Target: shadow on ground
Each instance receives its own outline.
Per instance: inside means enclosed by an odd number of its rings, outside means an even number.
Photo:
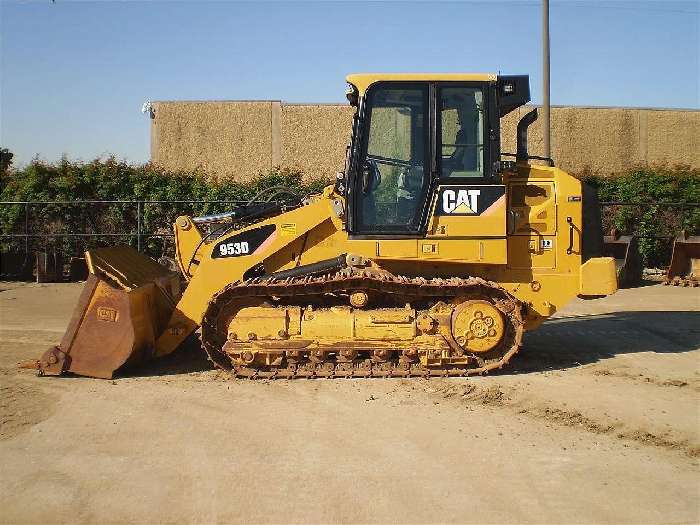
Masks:
[[[123,373],[118,374],[119,377],[142,377],[176,375],[204,372],[214,368],[202,348],[197,334],[193,334],[173,353],[164,357],[148,362],[128,370]]]
[[[600,361],[620,354],[637,352],[680,353],[700,349],[700,312],[687,311],[675,312],[648,312],[628,312],[549,319],[537,330],[526,334],[523,349],[500,374],[512,374],[571,368]],[[196,335],[191,337],[173,354],[150,362],[119,375],[121,377],[163,376],[204,372],[213,368],[201,347]]]
[[[622,354],[640,352],[671,353],[683,353],[700,348],[700,312],[690,311],[650,312],[643,311],[557,318],[548,320],[537,330],[526,334],[523,348],[517,357],[501,373],[506,374],[570,368],[593,363]]]

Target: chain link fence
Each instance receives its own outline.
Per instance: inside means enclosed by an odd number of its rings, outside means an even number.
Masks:
[[[175,248],[172,224],[179,215],[200,215],[223,212],[245,203],[241,201],[166,200],[81,200],[77,201],[0,201],[5,219],[0,229],[0,251],[2,255],[2,269],[0,278],[30,277],[35,253],[60,253],[66,263],[73,257],[81,257],[87,249],[118,244],[128,244],[154,258],[173,257]],[[680,231],[687,230],[691,234],[697,234],[700,212],[700,203],[665,203],[661,202],[641,203],[611,201],[600,203],[605,234],[615,228],[619,234],[637,235],[645,266],[663,268],[669,263],[673,241]]]
[[[71,258],[82,257],[85,251],[92,248],[122,244],[129,245],[154,258],[173,257],[175,248],[172,224],[179,215],[199,215],[223,212],[245,201],[161,200],[83,200],[79,201],[0,201],[5,219],[0,230],[0,252],[2,256],[1,279],[30,277],[36,253],[59,254],[66,265]]]

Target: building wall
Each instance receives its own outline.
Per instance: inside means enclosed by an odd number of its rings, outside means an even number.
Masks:
[[[218,101],[184,102],[154,102],[155,117],[152,121],[151,148],[151,161],[168,169],[195,169],[200,167],[217,176],[245,180],[276,166],[300,169],[309,177],[329,177],[343,167],[346,147],[350,134],[353,109],[347,105],[291,104],[274,101]],[[682,163],[700,169],[700,110],[616,108],[552,107],[552,155],[558,166],[574,174],[592,173],[609,176],[635,165],[677,164]],[[502,151],[515,152],[515,130],[518,119],[532,108],[528,106],[519,109],[502,119]],[[529,136],[530,154],[541,155],[543,143],[541,121],[531,125]]]
[[[332,176],[338,171],[343,169],[346,150],[351,131],[353,108],[348,105],[305,105],[281,104],[282,117],[281,121],[282,157],[281,167],[298,168],[311,178]]]
[[[267,172],[272,166],[272,102],[171,102],[154,104],[155,117],[152,121],[151,142],[151,161],[168,169],[194,169],[200,167],[217,176],[244,180],[259,172]]]

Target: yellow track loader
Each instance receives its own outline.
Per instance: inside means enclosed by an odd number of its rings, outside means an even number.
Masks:
[[[523,116],[517,128],[517,152],[505,160],[500,145],[500,118],[530,101],[528,77],[485,74],[360,74],[348,76],[347,98],[355,111],[344,171],[319,195],[291,198],[287,189],[277,187],[247,205],[222,214],[204,217],[179,216],[174,225],[179,276],[128,247],[88,251],[89,279],[61,345],[48,349],[37,365],[42,374],[72,373],[105,378],[143,359],[168,355],[196,330],[211,362],[239,378],[467,376],[503,367],[520,349],[524,331],[534,329],[574,297],[599,297],[617,290],[615,259],[601,256],[602,234],[595,196],[578,180],[554,166],[552,161],[527,155],[527,128],[536,118],[536,109]]]

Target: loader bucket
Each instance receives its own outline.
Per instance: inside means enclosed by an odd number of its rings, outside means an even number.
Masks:
[[[164,268],[154,261],[129,247],[116,247],[92,250],[85,253],[89,274],[72,318],[59,346],[53,347],[46,351],[36,365],[41,375],[59,375],[65,372],[100,378],[112,378],[115,372],[145,361],[151,357],[156,339],[165,328],[180,294],[180,282],[179,275]]]
[[[638,246],[638,240],[636,236],[623,235],[619,235],[613,230],[610,235],[604,237],[603,255],[607,257],[612,257],[615,259],[618,282],[620,287],[628,287],[636,285],[640,283],[642,278],[642,264],[641,257]]]
[[[688,236],[683,233],[676,238],[674,242],[671,260],[665,277],[664,284],[670,284],[676,286],[691,286],[696,287],[700,285],[700,236]]]

